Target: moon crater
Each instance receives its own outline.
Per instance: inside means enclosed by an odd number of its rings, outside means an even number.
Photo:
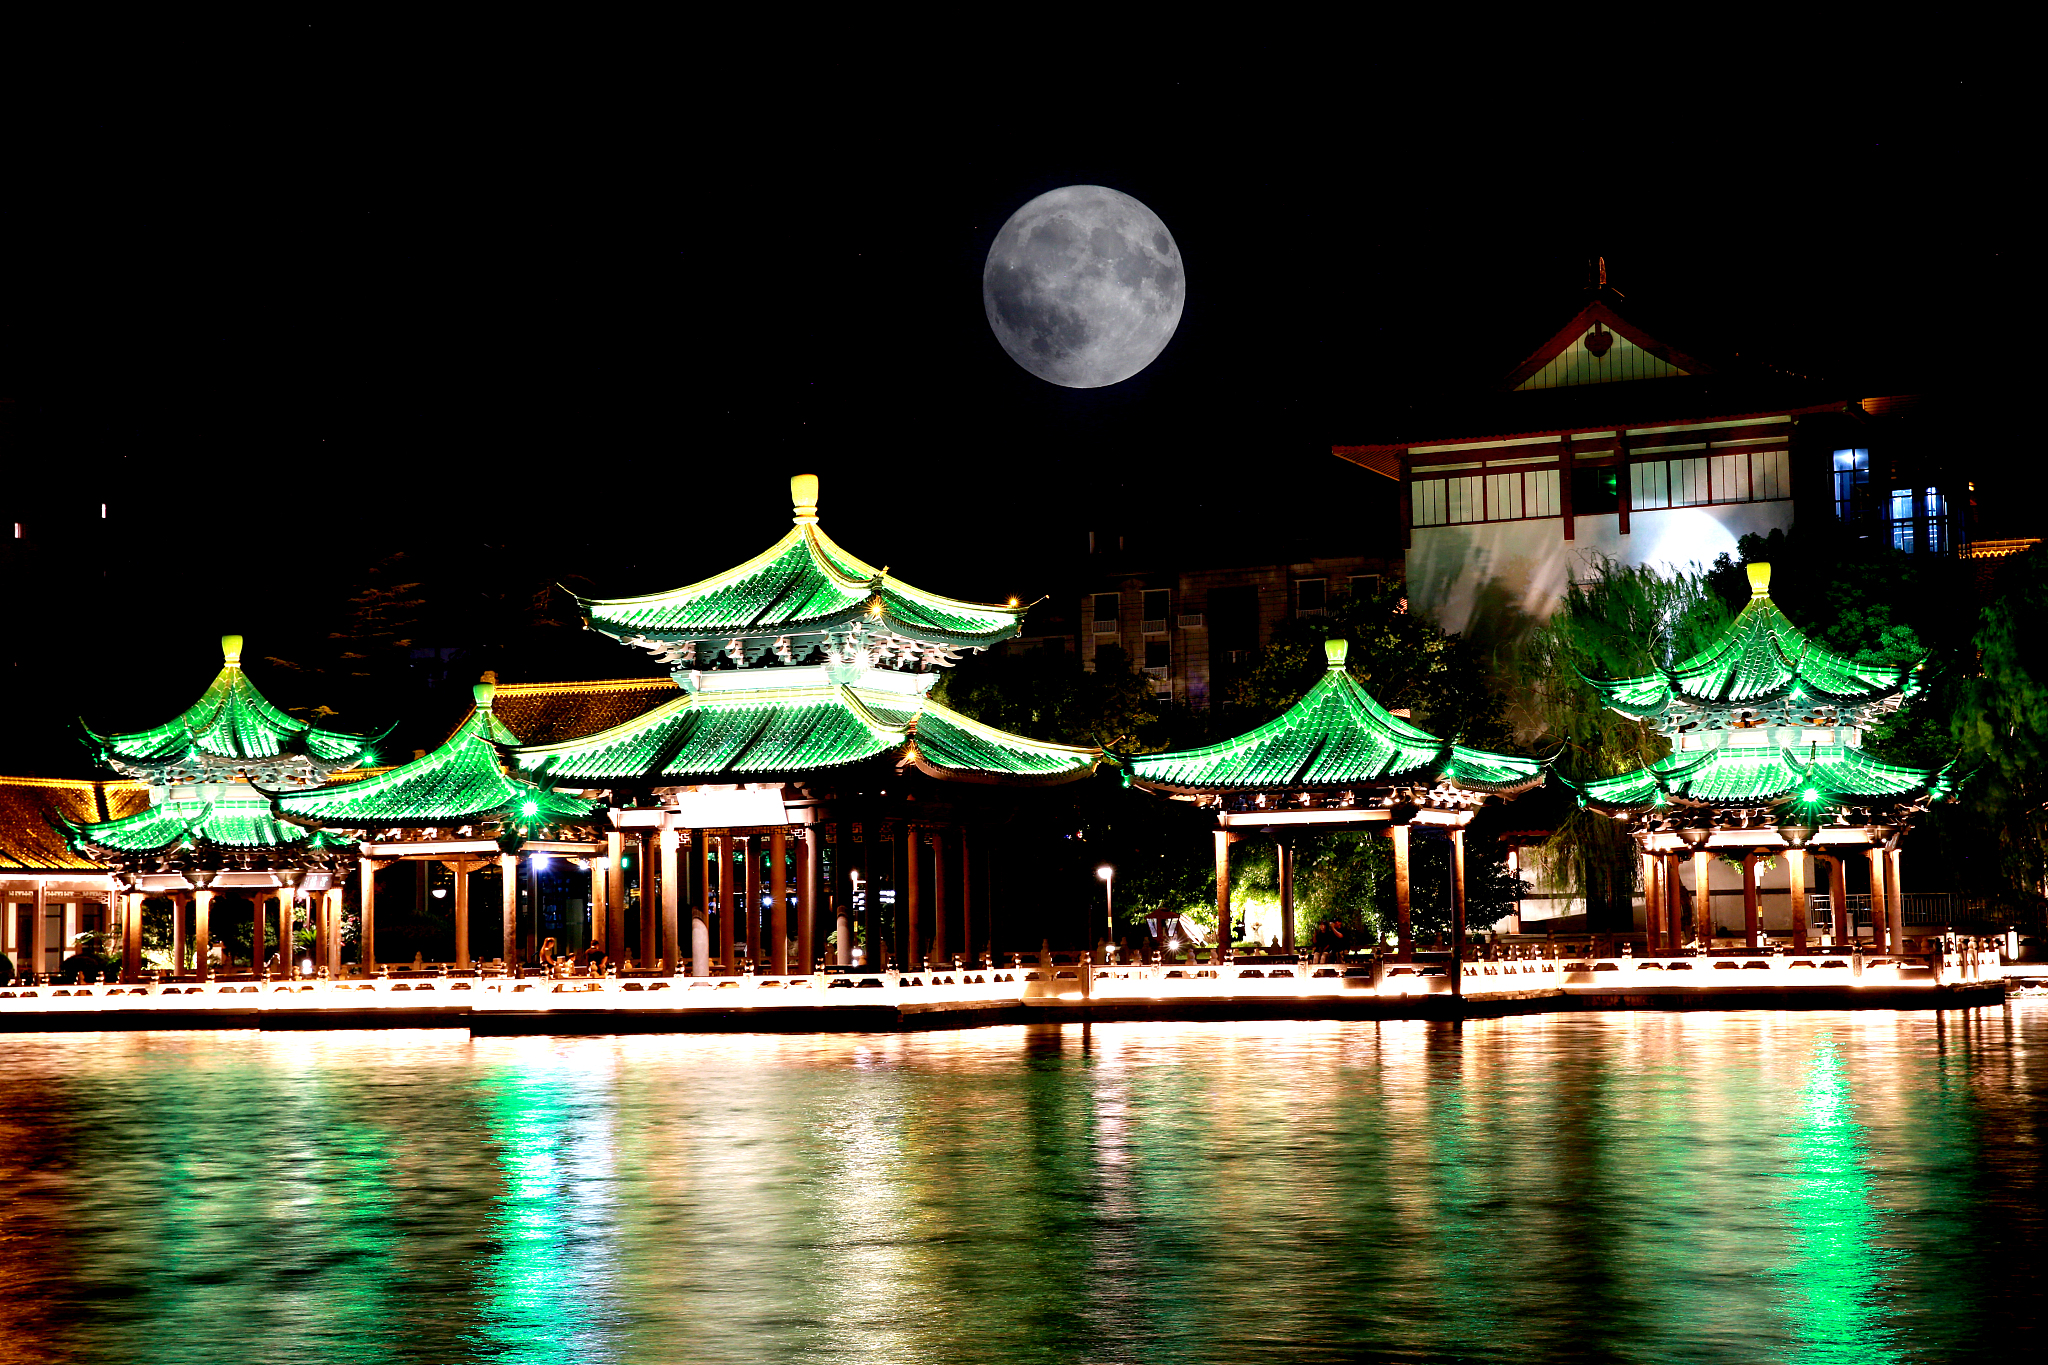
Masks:
[[[1036,376],[1063,387],[1094,388],[1115,384],[1143,370],[1160,354],[1178,326],[1185,298],[1185,274],[1178,248],[1166,226],[1145,204],[1126,194],[1101,186],[1069,186],[1036,197],[1014,213],[994,239],[983,273],[984,308],[994,336],[1013,360]]]

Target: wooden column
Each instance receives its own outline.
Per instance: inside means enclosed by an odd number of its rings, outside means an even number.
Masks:
[[[659,949],[658,936],[659,890],[657,882],[657,862],[660,855],[654,846],[657,841],[644,829],[635,833],[636,859],[640,874],[639,951],[637,955],[638,965],[645,970],[657,966]]]
[[[850,967],[854,924],[852,890],[852,824],[840,821],[836,828],[833,887],[836,916],[835,964]]]
[[[610,881],[610,865],[608,856],[598,854],[590,860],[590,884],[589,889],[591,908],[590,939],[586,947],[603,948],[608,942],[608,922],[611,913],[609,893]]]
[[[46,885],[39,880],[34,891],[33,916],[30,939],[32,971],[38,975],[48,970],[48,942],[47,919],[48,894]]]
[[[251,965],[252,971],[260,975],[266,959],[265,947],[266,943],[265,921],[267,917],[266,906],[267,897],[260,888],[252,890],[252,954]]]
[[[1618,512],[1618,533],[1627,536],[1631,532],[1632,483],[1628,457],[1627,433],[1625,429],[1618,426],[1615,435]]]
[[[196,972],[203,977],[210,971],[210,914],[214,893],[208,885],[194,891],[194,932]]]
[[[614,969],[625,964],[625,918],[628,902],[626,891],[625,842],[623,832],[614,829],[607,832],[608,911],[606,925],[605,952]]]
[[[1276,838],[1275,843],[1281,923],[1281,945],[1284,952],[1294,950],[1293,856],[1293,841],[1291,835],[1283,834]]]
[[[1563,539],[1569,543],[1575,540],[1575,512],[1572,497],[1572,487],[1575,464],[1575,453],[1571,435],[1568,431],[1560,437],[1559,468],[1559,507],[1562,521]]]
[[[1466,916],[1466,886],[1464,852],[1464,829],[1453,828],[1451,841],[1453,918],[1452,931],[1452,992],[1454,996],[1462,996],[1462,982],[1467,925]]]
[[[1658,956],[1662,950],[1661,918],[1662,913],[1659,857],[1655,854],[1646,850],[1641,856],[1644,893],[1644,905],[1645,951],[1647,956]]]
[[[1231,919],[1229,876],[1229,845],[1232,837],[1228,831],[1220,829],[1214,832],[1214,850],[1216,885],[1217,937],[1213,955],[1214,965],[1221,965],[1227,960]]]
[[[731,973],[737,970],[735,948],[735,916],[738,906],[738,899],[733,892],[732,850],[729,837],[722,835],[717,838],[718,862],[717,876],[719,955],[723,971]],[[707,854],[711,844],[707,839]],[[707,896],[711,893],[707,882]]]
[[[469,873],[473,865],[468,860],[453,859],[443,862],[454,877],[454,949],[456,964],[460,969],[471,966],[471,949],[469,933]]]
[[[821,844],[819,827],[814,825],[798,829],[799,869],[799,953],[796,969],[800,974],[811,975],[816,967],[816,930],[820,877]]]
[[[1886,851],[1888,865],[1886,871],[1887,896],[1891,929],[1892,952],[1897,954],[1906,952],[1902,879],[1901,874],[1901,850],[1894,845]]]
[[[1831,867],[1830,884],[1830,904],[1835,946],[1839,949],[1846,949],[1854,935],[1847,908],[1846,894],[1845,860],[1839,856],[1830,856],[1827,860]]]
[[[1809,916],[1806,903],[1806,850],[1802,848],[1791,848],[1787,850],[1789,885],[1792,908],[1793,951],[1803,953],[1807,950]]]
[[[173,975],[182,974],[185,970],[185,952],[187,944],[186,923],[190,892],[176,890],[167,893],[172,903],[172,935]],[[41,970],[42,918],[42,901],[39,893],[36,905],[32,939],[36,970]]]
[[[1397,922],[1397,961],[1413,962],[1413,945],[1411,925],[1410,830],[1407,824],[1393,824],[1389,829],[1393,852],[1394,874],[1394,888]]]
[[[1873,845],[1868,851],[1870,874],[1869,904],[1872,927],[1872,954],[1881,954],[1894,950],[1887,948],[1888,902],[1885,886],[1885,854],[1881,846]]]
[[[699,830],[697,860],[699,864],[698,875],[701,888],[701,896],[698,903],[706,925],[707,949],[709,953],[709,937],[711,917],[714,911],[715,898],[713,875],[713,860],[714,838],[709,830]],[[720,960],[724,967],[729,967],[720,954]],[[722,914],[718,917],[723,921],[726,917]]]
[[[744,865],[743,874],[736,889],[740,892],[740,913],[743,924],[749,969],[757,973],[761,971],[760,915],[760,866],[751,834],[736,837]]]
[[[922,941],[921,866],[921,832],[910,826],[907,830],[907,852],[905,876],[905,891],[907,920],[906,929],[905,970],[920,970],[924,965],[924,954]]]
[[[519,859],[515,855],[501,853],[498,860],[501,879],[501,927],[502,957],[509,974],[517,967],[519,958],[517,934],[517,890]]]
[[[1759,851],[1749,850],[1743,854],[1743,882],[1746,946],[1752,953],[1760,948],[1760,909],[1756,867]]]
[[[950,959],[947,930],[949,909],[947,878],[947,863],[945,846],[946,832],[942,827],[932,833],[934,922],[931,955],[942,966],[949,965]]]
[[[361,921],[360,927],[359,956],[365,976],[374,974],[376,958],[374,933],[375,913],[375,872],[378,865],[367,857],[359,856],[359,901]]]
[[[131,983],[140,979],[142,959],[141,935],[144,895],[138,890],[124,893],[123,898],[127,906],[124,922],[123,947],[123,979]],[[10,920],[14,917],[12,905],[4,907]]]
[[[1710,951],[1714,940],[1714,928],[1711,910],[1709,864],[1711,856],[1703,847],[1694,851],[1692,858],[1695,881],[1694,890],[1694,910],[1696,939],[1701,948]]]
[[[970,967],[976,963],[975,938],[972,927],[971,862],[968,829],[962,825],[958,831],[960,862],[959,878],[963,948],[963,955]],[[987,947],[992,959],[993,947],[991,942]]]
[[[330,977],[338,977],[342,969],[342,923],[345,893],[342,885],[332,885],[326,894],[327,910],[324,939],[322,944],[323,964],[328,970]]]
[[[704,832],[685,829],[678,832],[684,852],[681,861],[682,896],[689,933],[691,974],[701,978],[710,976],[709,886],[699,878],[705,860],[701,847],[707,842]],[[693,881],[700,889],[693,895]]]
[[[660,863],[661,949],[659,961],[662,968],[672,974],[680,961],[678,934],[680,926],[680,900],[678,842],[679,831],[671,827],[663,827],[656,832]]]
[[[772,900],[770,927],[773,937],[771,959],[774,974],[786,976],[789,972],[788,942],[787,863],[787,834],[785,826],[776,825],[770,833],[770,888]]]

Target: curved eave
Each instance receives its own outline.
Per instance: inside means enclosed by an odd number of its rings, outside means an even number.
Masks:
[[[996,729],[934,702],[927,701],[911,725],[911,760],[919,770],[939,780],[1010,786],[1057,786],[1080,780],[1093,774],[1105,756],[1101,748],[1065,745],[1031,739]],[[947,743],[935,726],[957,729],[963,736],[995,751],[1015,755],[1021,765],[1030,764],[1029,772],[1016,767],[991,768],[975,763],[947,762],[942,752],[936,762],[930,751],[934,744],[943,751]]]
[[[506,746],[493,737],[494,714],[480,710],[440,749],[370,779],[293,792],[257,790],[270,800],[278,818],[312,829],[424,828],[509,820],[545,824],[590,818],[596,803],[558,796],[521,775],[505,772]],[[417,808],[435,801],[451,777],[458,781],[491,782],[497,789],[488,803],[424,810]],[[465,763],[483,766],[466,778],[455,768]],[[529,801],[540,808],[529,817],[518,808]]]
[[[958,647],[985,647],[1017,634],[1026,609],[947,598],[915,587],[875,569],[832,542],[815,523],[801,523],[765,551],[729,571],[683,587],[632,598],[575,600],[591,628],[620,639],[630,635],[665,644],[705,638],[825,633],[871,615],[905,636]],[[682,609],[692,602],[738,586],[770,570],[800,543],[817,575],[848,600],[834,611],[799,617],[695,622],[690,625],[633,623],[629,614],[637,609]],[[913,618],[919,610],[986,622],[981,628],[964,630]]]

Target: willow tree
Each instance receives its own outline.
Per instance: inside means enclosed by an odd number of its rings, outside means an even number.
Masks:
[[[1634,677],[1676,664],[1700,651],[1731,623],[1733,614],[1705,571],[1664,572],[1596,557],[1589,575],[1571,586],[1554,616],[1531,632],[1511,665],[1522,730],[1536,735],[1539,747],[1559,753],[1552,770],[1571,785],[1648,766],[1669,752],[1669,742],[1645,723],[1609,710],[1583,679]],[[1541,849],[1554,879],[1586,902],[1590,926],[1601,931],[1625,930],[1631,922],[1630,900],[1636,883],[1636,850],[1621,824],[1572,802]]]

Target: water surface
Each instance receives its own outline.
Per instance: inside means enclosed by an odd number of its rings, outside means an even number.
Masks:
[[[460,1032],[60,1035],[11,1039],[0,1105],[0,1360],[412,1362],[559,1361],[1149,1362],[1348,1359],[1897,1362],[2009,1357],[2013,1335],[2036,1326],[2042,1277],[2048,1008],[1956,1013],[1592,1014],[1480,1022],[1064,1026],[893,1036],[470,1040]]]

